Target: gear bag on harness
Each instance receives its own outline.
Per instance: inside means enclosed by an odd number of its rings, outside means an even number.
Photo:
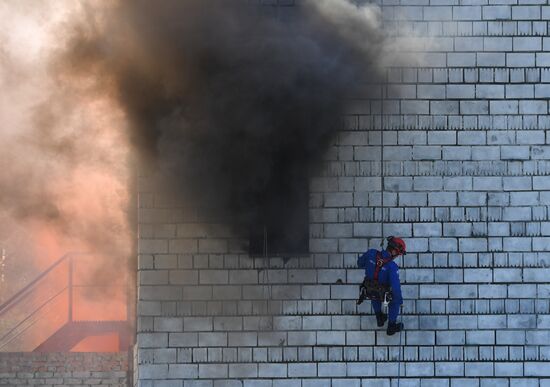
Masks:
[[[393,260],[393,256],[384,260],[381,253],[377,251],[376,258],[376,265],[373,280],[365,276],[360,288],[359,298],[356,305],[360,305],[365,299],[380,301],[386,303],[390,302],[392,299],[391,284],[379,284],[378,279],[379,273],[382,267],[387,263]]]

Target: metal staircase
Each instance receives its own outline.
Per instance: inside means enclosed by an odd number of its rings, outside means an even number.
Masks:
[[[118,347],[120,351],[127,350],[131,342],[132,335],[130,322],[128,318],[128,287],[123,275],[116,283],[104,283],[96,258],[91,254],[82,254],[70,253],[62,257],[7,301],[0,306],[0,352],[28,352],[32,351],[49,352],[69,351],[85,338],[115,332],[118,336]]]

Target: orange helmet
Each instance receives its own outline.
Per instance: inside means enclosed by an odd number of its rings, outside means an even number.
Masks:
[[[392,236],[391,236],[387,238],[387,248],[390,249],[394,249],[398,251],[400,255],[405,255],[406,253],[406,245],[403,239]]]

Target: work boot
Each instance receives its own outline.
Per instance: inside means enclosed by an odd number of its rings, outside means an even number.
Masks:
[[[378,327],[382,327],[385,323],[387,319],[387,314],[380,312],[381,313],[376,313],[376,317],[377,325]]]
[[[387,335],[392,335],[403,330],[404,328],[404,327],[403,323],[399,323],[393,322],[390,321],[388,324],[387,331]]]

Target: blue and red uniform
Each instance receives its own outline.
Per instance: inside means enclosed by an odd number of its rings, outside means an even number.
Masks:
[[[399,266],[392,260],[382,266],[378,275],[378,282],[381,284],[390,284],[393,298],[388,307],[389,323],[395,323],[399,314],[400,305],[403,303],[399,275]],[[357,261],[358,267],[365,269],[365,276],[370,279],[374,279],[374,275],[376,266],[377,254],[381,254],[383,260],[391,259],[391,254],[386,250],[379,251],[375,249],[370,249],[359,257]],[[372,300],[372,307],[377,314],[382,313],[381,309],[382,305],[381,301]]]

